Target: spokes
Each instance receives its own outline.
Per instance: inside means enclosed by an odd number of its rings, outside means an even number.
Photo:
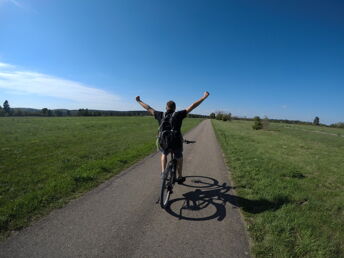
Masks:
[[[170,195],[173,187],[172,182],[171,170],[169,168],[168,170],[164,172],[163,179],[162,177],[161,192],[160,203],[162,208],[164,208],[166,207],[169,200]]]

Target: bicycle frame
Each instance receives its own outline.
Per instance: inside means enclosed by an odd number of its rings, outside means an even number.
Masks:
[[[171,160],[169,161],[168,166],[172,167],[171,168],[172,177],[173,181],[172,179],[172,184],[174,184],[176,180],[177,168],[177,161],[174,156],[174,154],[175,153],[171,152]]]
[[[162,208],[166,208],[168,203],[170,194],[173,193],[173,187],[176,181],[177,175],[177,161],[173,152],[172,150],[171,152],[171,159],[168,163],[163,174],[161,187],[160,198],[160,204]],[[183,142],[187,144],[194,143],[196,143],[194,141],[190,141],[184,140]]]

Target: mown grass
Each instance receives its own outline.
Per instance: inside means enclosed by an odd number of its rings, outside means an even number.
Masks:
[[[13,230],[17,230],[27,225],[32,219],[48,212],[53,208],[62,206],[69,200],[88,190],[116,174],[156,150],[155,142],[158,124],[152,117],[96,117],[28,118],[0,118],[0,238],[4,238]],[[186,119],[183,124],[183,132],[187,131],[199,123],[202,119]]]
[[[314,133],[321,133],[330,135],[335,136],[339,136],[344,137],[344,129],[342,128],[331,128],[323,126],[302,125],[284,124],[279,124],[279,126],[290,128],[297,130],[301,130],[308,131]]]
[[[270,124],[270,130],[252,131],[252,122],[235,121],[231,122],[213,121],[214,126],[217,136],[220,141],[240,197],[256,201],[257,207],[252,207],[247,211],[243,211],[249,228],[249,232],[254,243],[253,254],[258,257],[344,257],[344,138],[336,136],[316,133],[300,130],[280,124]]]

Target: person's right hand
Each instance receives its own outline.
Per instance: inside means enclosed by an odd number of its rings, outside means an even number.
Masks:
[[[210,95],[208,91],[204,92],[204,98],[206,98]]]
[[[140,96],[137,96],[136,99],[137,102],[141,101],[140,98]]]

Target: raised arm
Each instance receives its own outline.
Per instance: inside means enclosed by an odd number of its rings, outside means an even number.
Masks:
[[[204,92],[204,96],[195,102],[187,108],[186,109],[187,113],[189,113],[197,107],[209,96],[209,92]]]
[[[154,115],[154,111],[155,111],[153,108],[141,101],[140,96],[137,96],[136,99],[137,102],[145,109],[150,113],[153,115]]]

